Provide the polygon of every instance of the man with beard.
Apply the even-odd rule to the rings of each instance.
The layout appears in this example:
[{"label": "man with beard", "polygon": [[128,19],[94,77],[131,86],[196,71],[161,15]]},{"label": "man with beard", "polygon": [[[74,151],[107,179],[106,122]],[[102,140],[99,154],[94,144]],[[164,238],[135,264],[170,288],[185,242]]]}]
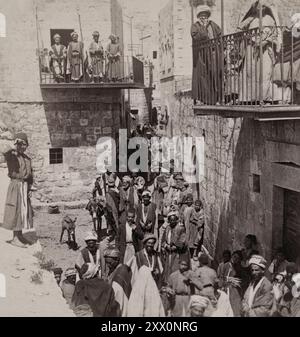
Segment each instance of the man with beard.
[{"label": "man with beard", "polygon": [[64,82],[65,80],[65,68],[67,51],[65,46],[61,44],[61,37],[59,34],[55,34],[53,38],[55,43],[51,46],[51,50],[49,51],[50,61],[50,68],[53,74],[54,78],[57,83]]},{"label": "man with beard", "polygon": [[126,222],[126,212],[130,209],[137,209],[139,202],[139,200],[136,189],[132,186],[132,178],[126,175],[122,179],[122,184],[120,188],[119,187],[120,193],[120,213],[121,211],[120,222],[121,224]]},{"label": "man with beard", "polygon": [[208,19],[211,15],[211,10],[209,6],[205,5],[201,5],[197,7],[197,22],[192,25],[191,30],[191,35],[193,42],[193,68],[192,91],[192,96],[194,100],[200,100],[202,103],[214,105],[218,102],[221,103],[222,97],[222,83],[221,64],[222,60],[221,55],[221,51],[218,47],[203,48],[200,53],[199,47],[200,43],[206,42],[212,39],[218,39],[221,35],[221,28],[214,22]]},{"label": "man with beard", "polygon": [[71,34],[72,40],[69,44],[68,46],[67,53],[67,67],[66,74],[69,75],[72,82],[78,82],[82,79],[83,75],[83,66],[84,50],[84,46],[83,42],[79,41],[78,40],[78,36],[79,36],[77,32],[72,32]]},{"label": "man with beard", "polygon": [[132,273],[130,269],[127,265],[121,263],[120,257],[120,252],[117,248],[111,247],[106,250],[104,254],[105,258],[105,262],[108,267],[108,282],[112,287],[114,291],[115,297],[116,302],[119,304],[121,313],[123,318],[127,316],[127,308],[128,302],[131,292],[131,283]]},{"label": "man with beard", "polygon": [[243,315],[246,317],[266,317],[270,316],[272,307],[273,306],[274,296],[272,292],[273,287],[269,280],[264,276],[266,267],[266,260],[262,256],[258,255],[254,255],[250,258],[249,263],[251,274],[252,280],[244,296],[242,307]]}]

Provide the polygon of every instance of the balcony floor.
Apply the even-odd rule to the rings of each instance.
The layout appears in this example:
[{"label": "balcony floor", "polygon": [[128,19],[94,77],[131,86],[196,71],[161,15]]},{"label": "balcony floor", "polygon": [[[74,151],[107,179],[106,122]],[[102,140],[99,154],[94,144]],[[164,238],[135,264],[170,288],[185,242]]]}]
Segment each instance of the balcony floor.
[{"label": "balcony floor", "polygon": [[98,89],[96,88],[103,89],[144,89],[146,85],[139,83],[130,83],[118,82],[115,82],[111,83],[58,83],[40,84],[41,89],[89,89],[93,88]]},{"label": "balcony floor", "polygon": [[244,106],[217,106],[197,105],[193,107],[195,115],[199,116],[203,116],[216,115],[225,118],[252,118],[259,121],[286,120],[293,120],[300,119],[300,105],[280,105],[250,106],[252,105]]}]

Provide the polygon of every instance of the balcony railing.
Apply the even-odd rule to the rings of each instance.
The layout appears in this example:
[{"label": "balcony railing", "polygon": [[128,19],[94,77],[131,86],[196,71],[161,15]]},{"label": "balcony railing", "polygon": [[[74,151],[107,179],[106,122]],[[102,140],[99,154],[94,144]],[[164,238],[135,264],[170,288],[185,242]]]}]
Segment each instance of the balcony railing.
[{"label": "balcony railing", "polygon": [[42,51],[39,56],[40,80],[41,87],[65,87],[66,85],[70,86],[91,87],[95,86],[100,87],[116,87],[123,88],[144,87],[144,67],[143,62],[134,57],[121,57],[121,58],[113,75],[109,63],[106,57],[103,61],[103,71],[101,77],[95,77],[86,57],[81,63],[80,70],[82,75],[79,80],[72,80],[71,75],[67,73],[66,67],[67,61],[65,58],[61,64],[61,70],[55,73],[54,67],[50,65],[50,58],[47,53]]},{"label": "balcony railing", "polygon": [[296,104],[296,91],[300,89],[300,38],[296,38],[286,26],[264,26],[261,30],[257,28],[223,36],[219,38],[206,41],[198,41],[193,43],[193,83],[192,94],[197,106],[232,107],[248,106],[244,108],[271,106],[291,106]]}]

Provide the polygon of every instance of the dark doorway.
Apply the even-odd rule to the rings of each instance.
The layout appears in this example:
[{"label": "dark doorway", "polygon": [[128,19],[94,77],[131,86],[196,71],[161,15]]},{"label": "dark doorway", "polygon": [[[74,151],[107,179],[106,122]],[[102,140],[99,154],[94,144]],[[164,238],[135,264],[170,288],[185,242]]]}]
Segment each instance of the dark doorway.
[{"label": "dark doorway", "polygon": [[73,29],[50,29],[50,33],[51,47],[54,43],[53,35],[58,34],[61,36],[61,44],[62,44],[67,47],[69,43],[72,39],[71,38],[71,33],[75,30]]},{"label": "dark doorway", "polygon": [[285,189],[284,192],[284,216],[283,239],[283,247],[285,248],[287,260],[295,262],[300,255],[300,193]]}]

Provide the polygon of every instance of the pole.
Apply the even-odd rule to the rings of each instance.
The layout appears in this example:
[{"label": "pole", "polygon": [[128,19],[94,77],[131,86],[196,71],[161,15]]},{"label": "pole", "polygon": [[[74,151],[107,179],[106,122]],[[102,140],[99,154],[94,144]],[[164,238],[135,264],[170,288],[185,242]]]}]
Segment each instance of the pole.
[{"label": "pole", "polygon": [[263,103],[263,55],[262,36],[263,32],[262,19],[262,4],[260,0],[259,3],[259,31],[260,41],[259,39],[260,47],[260,65],[259,84],[259,95],[260,105],[264,104]]},{"label": "pole", "polygon": [[39,32],[38,15],[38,10],[36,5],[36,23],[37,39],[38,55],[39,66],[40,82],[41,83],[42,83],[42,79],[41,66],[41,57],[40,53],[41,53],[40,49],[39,38]]},{"label": "pole", "polygon": [[221,22],[222,36],[224,36],[224,0],[221,0]]},{"label": "pole", "polygon": [[131,37],[131,57],[133,57],[133,17],[130,17],[130,21]]}]

